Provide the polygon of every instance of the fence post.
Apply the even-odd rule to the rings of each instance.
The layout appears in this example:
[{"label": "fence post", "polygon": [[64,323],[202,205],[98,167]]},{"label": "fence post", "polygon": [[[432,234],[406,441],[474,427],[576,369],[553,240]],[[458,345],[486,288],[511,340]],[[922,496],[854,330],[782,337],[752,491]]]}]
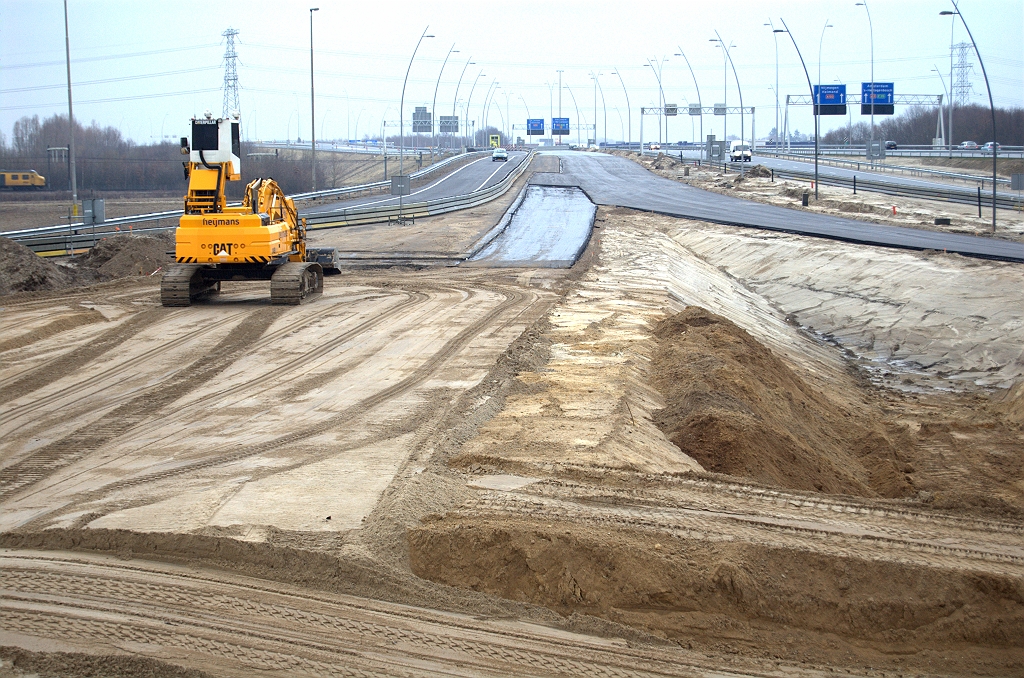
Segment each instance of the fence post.
[{"label": "fence post", "polygon": [[853,193],[855,196],[857,192],[856,183],[856,175],[854,175],[853,178]]},{"label": "fence post", "polygon": [[978,217],[981,218],[982,216],[982,206],[981,191],[981,187],[978,187],[977,191],[977,195]]}]

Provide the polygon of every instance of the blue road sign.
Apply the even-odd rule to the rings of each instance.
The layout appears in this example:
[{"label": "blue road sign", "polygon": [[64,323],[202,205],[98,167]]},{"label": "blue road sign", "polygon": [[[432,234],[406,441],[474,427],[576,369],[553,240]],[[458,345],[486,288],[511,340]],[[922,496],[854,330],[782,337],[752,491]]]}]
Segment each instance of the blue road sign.
[{"label": "blue road sign", "polygon": [[876,82],[874,85],[874,92],[872,97],[872,87],[871,83],[862,83],[861,106],[861,115],[894,115],[894,83],[882,83]]},{"label": "blue road sign", "polygon": [[543,135],[545,132],[545,119],[527,119],[527,132],[528,136],[533,135]]},{"label": "blue road sign", "polygon": [[816,85],[813,87],[814,99],[814,115],[846,115],[847,111],[846,104],[846,85],[840,84],[831,84],[829,85]]},{"label": "blue road sign", "polygon": [[[840,84],[838,85],[816,85],[813,87],[815,104],[820,105],[841,105],[846,104],[846,84]],[[876,93],[878,84],[876,82]]]},{"label": "blue road sign", "polygon": [[894,105],[894,83],[886,83],[876,82],[874,85],[874,96],[872,102],[872,87],[871,83],[862,83],[862,90],[861,94],[862,100],[862,104],[889,105]]},{"label": "blue road sign", "polygon": [[570,127],[569,118],[552,118],[552,135],[568,135],[570,132]]}]

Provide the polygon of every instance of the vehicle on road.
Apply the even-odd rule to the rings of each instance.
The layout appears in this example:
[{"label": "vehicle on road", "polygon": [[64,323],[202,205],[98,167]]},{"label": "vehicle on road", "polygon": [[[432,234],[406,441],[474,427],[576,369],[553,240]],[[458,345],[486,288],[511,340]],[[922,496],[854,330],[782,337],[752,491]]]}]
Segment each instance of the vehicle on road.
[{"label": "vehicle on road", "polygon": [[650,150],[661,150],[661,145],[658,143],[652,143],[648,146]]},{"label": "vehicle on road", "polygon": [[898,147],[896,142],[891,140],[885,142],[885,149],[888,150],[897,150]]},{"label": "vehicle on road", "polygon": [[983,145],[981,150],[985,153],[992,153],[994,149],[997,152],[1001,150],[1001,145],[995,142],[988,142]]},{"label": "vehicle on road", "polygon": [[503,148],[495,148],[492,153],[492,161],[499,161],[506,162],[508,159],[508,152]]},{"label": "vehicle on road", "polygon": [[752,161],[752,154],[750,145],[745,144],[739,141],[734,141],[731,146],[730,153],[730,161],[735,162],[735,161],[748,162]]},{"label": "vehicle on road", "polygon": [[967,150],[977,150],[980,146],[974,141],[964,141],[958,146],[962,149]]},{"label": "vehicle on road", "polygon": [[241,180],[240,122],[237,117],[216,119],[208,111],[203,118],[193,118],[191,122],[192,144],[187,137],[181,137],[181,153],[189,157],[184,169],[189,183],[183,213],[175,233],[175,263],[168,267],[161,281],[161,302],[163,306],[189,306],[193,301],[219,293],[222,280],[269,280],[272,305],[294,305],[319,296],[323,289],[324,268],[337,269],[337,251],[333,248],[307,249],[305,219],[300,219],[292,199],[288,198],[273,179],[256,178],[246,186],[241,206],[228,206],[226,194],[227,182]]},{"label": "vehicle on road", "polygon": [[0,171],[0,188],[23,189],[41,189],[45,187],[46,183],[45,177],[39,174],[34,170],[18,170],[14,171]]}]

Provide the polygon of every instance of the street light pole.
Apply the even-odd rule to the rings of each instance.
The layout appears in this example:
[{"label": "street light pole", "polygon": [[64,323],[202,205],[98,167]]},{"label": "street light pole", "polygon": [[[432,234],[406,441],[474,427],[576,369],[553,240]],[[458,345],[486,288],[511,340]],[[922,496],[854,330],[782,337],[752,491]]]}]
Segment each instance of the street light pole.
[{"label": "street light pole", "polygon": [[[558,88],[559,94],[559,98],[558,100],[559,104],[558,108],[559,116],[557,117],[562,118],[562,76],[563,70],[559,69],[557,71],[559,75],[559,84]],[[559,145],[561,145],[561,135],[559,135]],[[554,136],[552,131],[552,137]],[[553,128],[553,122],[552,125]]]},{"label": "street light pole", "polygon": [[680,51],[678,55],[683,57],[690,71],[697,92],[698,104],[701,108],[700,121],[701,136],[700,153],[700,158],[703,159],[704,145],[705,141],[703,133],[703,111],[702,102],[696,78],[691,65],[681,47],[679,47]]},{"label": "street light pole", "polygon": [[[824,34],[826,29],[833,26],[828,23],[828,19],[826,19],[821,35],[819,43],[818,76],[818,91],[817,100],[814,100],[812,91],[812,104],[814,105],[815,121],[815,133],[816,141],[820,133],[820,116],[821,94],[820,90],[821,84],[821,58]],[[815,184],[815,198],[818,199],[818,184],[816,177]],[[816,156],[818,145],[816,142]],[[819,160],[816,158],[816,163]]]},{"label": "street light pole", "polygon": [[72,195],[72,212],[76,217],[78,214],[78,200],[77,187],[75,143],[75,124],[73,115],[70,58],[70,49],[67,4],[67,0],[64,0],[65,35],[66,39],[66,53],[68,96],[69,122],[69,155]]},{"label": "street light pole", "polygon": [[[813,89],[806,66],[799,49],[791,32],[784,20],[780,18],[785,30],[790,36],[793,45],[798,54],[803,68],[812,100],[814,100]],[[815,133],[815,199],[817,200],[818,196],[819,176],[818,158],[819,148],[819,142],[818,135]]]},{"label": "street light pole", "polygon": [[[952,105],[951,98],[951,93],[946,87],[944,79],[941,73],[938,69],[936,64],[932,70],[937,74],[940,80],[946,99],[950,106]],[[941,109],[941,101],[940,106],[939,119],[941,123],[942,114]],[[951,155],[952,144],[950,142],[949,146]],[[950,84],[950,90],[952,85],[952,81]]]},{"label": "street light pole", "polygon": [[[603,92],[603,86],[600,85],[599,78],[604,73],[596,73],[592,71],[592,75],[594,78],[597,89],[600,91],[601,97],[604,120],[604,143],[607,144],[607,112],[606,101]],[[595,102],[595,144],[596,142],[596,121],[597,117],[596,108],[596,99]]]},{"label": "street light pole", "polygon": [[778,139],[780,134],[779,123],[779,62],[778,49],[777,34],[782,31],[779,29],[775,29],[772,21],[769,17],[769,23],[764,25],[772,27],[773,37],[775,44],[776,68],[776,82],[774,91],[776,104],[775,110],[776,116],[775,141],[776,151],[778,146]]},{"label": "street light pole", "polygon": [[873,49],[873,26],[867,0],[856,3],[856,6],[864,6],[869,20],[870,41],[871,69],[870,73],[871,81],[869,91],[870,102],[871,130],[869,144],[873,142],[875,138],[874,113],[875,103],[875,87]]},{"label": "street light pole", "polygon": [[[458,92],[463,78],[468,65],[474,65],[474,62],[472,62],[472,56],[470,56],[465,65],[458,81],[453,100],[452,117],[454,118],[456,113],[456,109],[458,98]],[[465,126],[465,121],[463,121],[463,126]]]},{"label": "street light pole", "polygon": [[629,101],[628,92],[625,86],[620,72],[616,68],[614,72],[619,78],[626,98],[627,106],[627,124],[628,128],[627,135],[627,149],[631,151],[631,106]]},{"label": "street light pole", "polygon": [[971,41],[983,72],[990,104],[992,123],[992,156],[993,160],[992,167],[992,232],[996,232],[997,210],[996,194],[997,184],[997,163],[998,147],[996,137],[996,118],[992,94],[982,58],[968,26],[961,13],[955,0],[950,0],[954,7],[954,11],[941,11],[940,15],[958,15]]},{"label": "street light pole", "polygon": [[[465,122],[467,126],[466,130],[468,133],[468,126],[469,122],[468,120],[472,96],[475,90],[475,87],[479,79],[485,75],[481,69],[474,81],[470,92],[466,102],[464,117],[468,119]],[[468,136],[467,134],[467,140],[472,141]]]},{"label": "street light pole", "polygon": [[581,142],[580,137],[580,117],[581,119],[579,108],[574,96],[574,94],[568,84],[565,84],[565,89],[569,92],[574,104],[577,114],[577,145],[580,145]]},{"label": "street light pole", "polygon": [[309,8],[310,24],[310,65],[311,87],[311,147],[312,169],[312,191],[316,192],[316,166],[315,155],[316,151],[315,130],[315,111],[313,53],[313,13],[320,10],[318,8]]},{"label": "street light pole", "polygon": [[[663,90],[660,70],[654,66],[650,59],[648,57],[646,66],[651,67],[659,86],[659,107],[660,109],[658,126],[659,128],[659,145],[662,141],[662,134],[661,117],[664,113],[664,94]],[[666,137],[667,135],[667,121],[666,123]]]},{"label": "street light pole", "polygon": [[953,107],[954,103],[952,95],[953,81],[954,73],[953,58],[955,18],[951,20],[950,62],[950,80],[949,91],[947,95],[949,106],[948,128],[949,140],[949,158],[952,159],[953,143]]},{"label": "street light pole", "polygon": [[453,52],[457,54],[458,50],[454,50],[454,42],[442,65],[435,88],[435,92],[431,112],[431,123],[432,139],[431,158],[434,158],[434,150],[437,145],[437,140],[434,123],[437,117],[436,112],[436,102],[440,81],[447,61]]},{"label": "street light pole", "polygon": [[[400,152],[400,169],[399,176],[404,177],[404,98],[406,86],[411,66],[420,45],[424,38],[432,38],[432,35],[427,35],[428,25],[424,30],[419,39],[408,64],[404,80],[400,102],[400,118],[399,122],[400,130],[399,148]],[[402,217],[403,197],[401,189],[399,192],[400,206],[399,221]]]},{"label": "street light pole", "polygon": [[728,62],[732,69],[734,74],[734,78],[736,82],[740,101],[741,117],[741,135],[740,139],[741,153],[741,163],[742,161],[742,147],[745,135],[745,123],[743,101],[741,87],[735,67],[729,51],[729,47],[735,47],[734,43],[726,46],[716,29],[716,35],[720,44],[725,52]]}]

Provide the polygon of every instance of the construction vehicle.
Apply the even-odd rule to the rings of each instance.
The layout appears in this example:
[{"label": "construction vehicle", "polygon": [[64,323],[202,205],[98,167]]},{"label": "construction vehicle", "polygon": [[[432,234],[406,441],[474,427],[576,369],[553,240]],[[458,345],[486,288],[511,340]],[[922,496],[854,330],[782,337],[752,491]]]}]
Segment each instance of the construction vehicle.
[{"label": "construction vehicle", "polygon": [[241,206],[228,206],[226,196],[226,182],[241,180],[239,120],[235,118],[214,119],[208,111],[204,117],[192,119],[192,140],[181,138],[181,152],[190,158],[183,164],[188,183],[183,215],[176,230],[175,262],[164,274],[161,284],[161,301],[164,306],[188,306],[194,301],[219,293],[223,281],[270,280],[272,304],[296,305],[320,295],[323,289],[324,268],[336,269],[337,253],[332,249],[307,248],[305,221],[299,217],[293,201],[285,195],[273,179],[258,178],[247,184]]}]

